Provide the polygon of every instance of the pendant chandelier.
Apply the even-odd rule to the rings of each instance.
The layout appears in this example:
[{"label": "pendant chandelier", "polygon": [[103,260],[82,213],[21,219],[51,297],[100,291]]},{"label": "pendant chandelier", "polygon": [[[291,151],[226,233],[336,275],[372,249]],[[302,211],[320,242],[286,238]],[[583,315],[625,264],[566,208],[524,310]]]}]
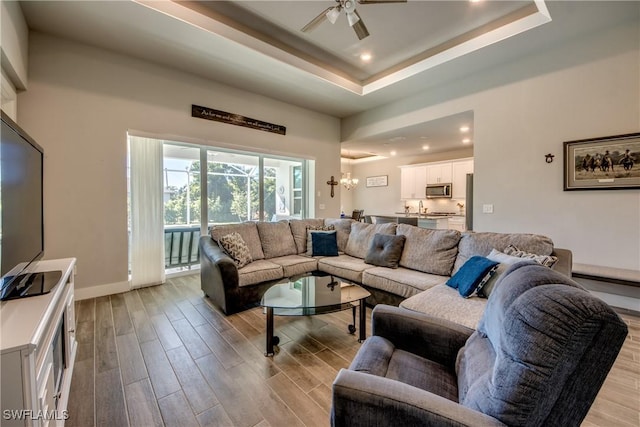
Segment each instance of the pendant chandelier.
[{"label": "pendant chandelier", "polygon": [[344,174],[340,181],[341,184],[348,190],[357,186],[359,181],[357,178],[351,178],[351,173],[347,172],[345,178]]}]

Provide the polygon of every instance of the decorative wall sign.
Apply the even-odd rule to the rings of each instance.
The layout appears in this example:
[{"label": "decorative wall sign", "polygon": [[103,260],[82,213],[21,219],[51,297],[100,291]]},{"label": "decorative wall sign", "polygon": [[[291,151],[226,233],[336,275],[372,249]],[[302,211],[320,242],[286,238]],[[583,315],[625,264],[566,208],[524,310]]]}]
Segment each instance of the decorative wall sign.
[{"label": "decorative wall sign", "polygon": [[640,133],[564,142],[564,190],[629,189],[640,188]]},{"label": "decorative wall sign", "polygon": [[381,176],[366,177],[366,187],[377,187],[388,186],[388,175],[383,175]]},{"label": "decorative wall sign", "polygon": [[246,117],[236,114],[196,105],[192,105],[192,117],[210,120],[249,128],[284,135],[286,134],[286,127],[281,125],[274,124]]}]

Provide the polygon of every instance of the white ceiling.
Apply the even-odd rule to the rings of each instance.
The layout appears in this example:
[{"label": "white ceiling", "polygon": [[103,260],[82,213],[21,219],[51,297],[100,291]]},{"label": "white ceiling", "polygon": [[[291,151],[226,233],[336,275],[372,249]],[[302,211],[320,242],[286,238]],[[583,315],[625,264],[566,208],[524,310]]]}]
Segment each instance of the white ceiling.
[{"label": "white ceiling", "polygon": [[[624,18],[624,10],[606,17],[596,8],[584,6],[592,2],[549,2],[549,12],[544,1],[432,1],[410,0],[406,3],[356,5],[371,35],[359,42],[343,14],[334,25],[326,21],[310,33],[302,33],[299,29],[325,9],[335,4],[332,0],[206,2],[137,0],[133,1],[26,1],[20,3],[30,29],[78,41],[178,69],[235,87],[341,118],[362,112],[438,86],[497,64],[513,61],[558,42]],[[460,144],[459,122],[473,120],[472,111],[364,140],[347,142],[342,146],[353,156],[355,151],[374,153],[388,150],[390,139],[404,137],[404,144],[413,144],[414,155],[427,139],[432,150],[444,151]],[[365,50],[374,56],[370,63],[363,63],[358,56]]]},{"label": "white ceiling", "polygon": [[[255,31],[267,36],[272,43],[302,51],[327,69],[333,68],[351,80],[364,82],[385,71],[473,30],[481,29],[488,24],[522,9],[528,14],[536,12],[533,1],[529,0],[481,2],[457,1],[410,1],[403,3],[389,3],[357,5],[357,11],[369,30],[370,36],[360,41],[349,25],[343,12],[335,24],[325,21],[314,30],[306,33],[300,32],[303,26],[335,3],[331,0],[317,1],[263,1],[206,1],[198,3],[205,8],[199,10],[205,14],[212,10],[211,17],[232,25],[231,20]],[[374,56],[370,62],[361,61],[360,54],[367,52]]]}]

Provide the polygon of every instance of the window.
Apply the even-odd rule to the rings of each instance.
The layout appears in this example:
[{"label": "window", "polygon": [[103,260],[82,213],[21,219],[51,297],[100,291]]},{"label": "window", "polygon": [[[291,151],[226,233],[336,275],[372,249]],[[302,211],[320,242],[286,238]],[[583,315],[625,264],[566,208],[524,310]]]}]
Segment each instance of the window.
[{"label": "window", "polygon": [[292,215],[301,217],[303,212],[303,182],[302,165],[292,167],[291,175],[292,179],[292,192],[291,197],[293,201]]},{"label": "window", "polygon": [[[234,223],[253,220],[274,221],[291,218],[303,218],[308,210],[307,204],[311,202],[306,197],[305,184],[313,185],[306,178],[307,171],[315,165],[313,161],[222,149],[170,141],[162,141],[163,155],[162,173],[163,185],[165,269],[188,268],[199,263],[198,244],[199,236],[215,224]],[[206,174],[202,173],[202,166],[206,164]]]}]

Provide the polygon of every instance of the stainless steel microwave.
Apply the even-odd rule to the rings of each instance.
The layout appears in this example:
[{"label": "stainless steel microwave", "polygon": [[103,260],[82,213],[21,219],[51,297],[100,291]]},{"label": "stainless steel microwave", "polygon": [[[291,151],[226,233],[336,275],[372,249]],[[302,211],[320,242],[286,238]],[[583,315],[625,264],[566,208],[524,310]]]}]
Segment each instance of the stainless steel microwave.
[{"label": "stainless steel microwave", "polygon": [[452,183],[440,183],[438,184],[427,184],[426,189],[426,199],[441,198],[452,198]]}]

